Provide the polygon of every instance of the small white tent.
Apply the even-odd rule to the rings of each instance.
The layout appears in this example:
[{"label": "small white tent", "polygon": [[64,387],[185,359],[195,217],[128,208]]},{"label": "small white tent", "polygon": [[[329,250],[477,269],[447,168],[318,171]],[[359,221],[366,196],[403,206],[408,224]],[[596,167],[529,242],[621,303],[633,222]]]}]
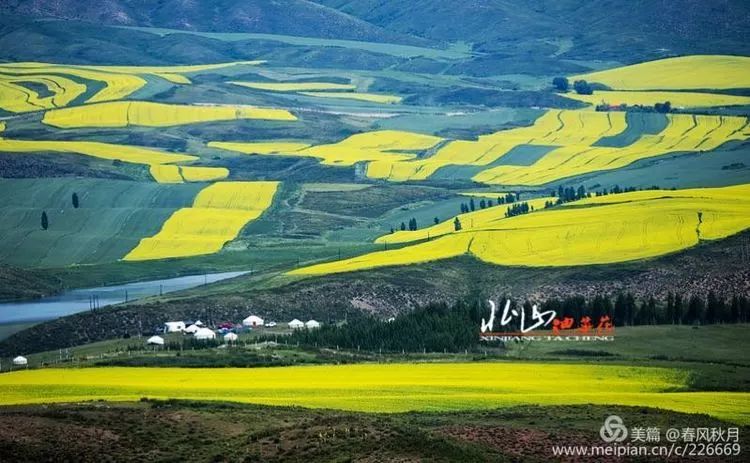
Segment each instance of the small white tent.
[{"label": "small white tent", "polygon": [[311,329],[320,328],[320,323],[314,320],[309,320],[309,321],[305,323],[306,328]]},{"label": "small white tent", "polygon": [[199,328],[194,334],[194,338],[198,340],[204,340],[215,339],[216,337],[216,333],[210,329],[206,328]]},{"label": "small white tent", "polygon": [[289,328],[294,329],[300,329],[304,327],[304,323],[296,318],[288,323]]},{"label": "small white tent", "polygon": [[172,322],[168,322],[164,323],[164,333],[180,332],[185,330],[185,326],[184,322],[180,321],[176,321]]},{"label": "small white tent", "polygon": [[185,333],[192,334],[196,333],[200,328],[197,325],[193,324],[184,329],[184,331]]},{"label": "small white tent", "polygon": [[152,336],[145,342],[149,345],[164,345],[165,342],[163,338],[159,336]]},{"label": "small white tent", "polygon": [[238,340],[238,335],[232,332],[228,333],[223,337],[226,342],[234,342]]},{"label": "small white tent", "polygon": [[261,318],[255,315],[251,315],[249,316],[243,320],[242,325],[252,327],[263,326],[265,321]]},{"label": "small white tent", "polygon": [[204,323],[202,321],[198,320],[193,323],[197,326],[200,327],[204,326]]},{"label": "small white tent", "polygon": [[12,361],[14,365],[23,366],[24,366],[28,365],[28,361],[26,357],[21,356],[17,356]]}]

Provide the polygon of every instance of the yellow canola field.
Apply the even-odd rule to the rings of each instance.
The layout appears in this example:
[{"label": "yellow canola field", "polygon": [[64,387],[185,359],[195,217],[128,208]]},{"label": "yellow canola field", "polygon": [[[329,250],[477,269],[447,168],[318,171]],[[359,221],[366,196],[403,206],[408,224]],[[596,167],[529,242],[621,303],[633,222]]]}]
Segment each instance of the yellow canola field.
[{"label": "yellow canola field", "polygon": [[219,180],[228,177],[229,173],[229,169],[222,167],[212,167],[190,166],[180,166],[180,172],[184,180],[190,182],[202,182]]},{"label": "yellow canola field", "polygon": [[359,162],[381,160],[405,160],[412,159],[417,156],[409,151],[419,151],[428,149],[439,143],[442,139],[438,137],[403,131],[383,130],[353,135],[337,143],[310,147],[300,149],[300,145],[284,143],[269,143],[255,144],[211,142],[207,146],[239,151],[247,153],[282,155],[319,158],[324,165],[349,166]]},{"label": "yellow canola field", "polygon": [[152,177],[159,183],[183,183],[184,180],[180,172],[180,167],[175,165],[165,164],[157,164],[149,166],[149,171]]},{"label": "yellow canola field", "polygon": [[[26,112],[67,106],[72,101],[86,91],[86,86],[65,77],[56,75],[40,76],[22,76],[0,73],[0,109],[10,112]],[[36,92],[24,85],[26,82],[42,85],[53,95],[42,97]]]},{"label": "yellow canola field", "polygon": [[592,82],[603,84],[613,89],[622,90],[671,90],[716,89],[750,88],[750,57],[722,55],[692,55],[658,60],[570,77],[571,81],[582,79]]},{"label": "yellow canola field", "polygon": [[[41,98],[36,93],[0,79],[0,108],[13,112],[26,112],[65,106],[85,92],[86,85],[76,82],[73,78],[104,83],[104,87],[86,100],[86,104],[123,99],[145,86],[147,82],[143,76],[153,75],[178,84],[189,84],[190,80],[181,74],[203,71],[242,64],[250,65],[261,64],[260,60],[242,62],[224,63],[208,65],[148,67],[128,66],[105,66],[63,65],[35,62],[0,63],[0,74],[6,79],[43,83],[55,95],[50,98]],[[28,104],[22,104],[20,99],[24,93],[29,94]]]},{"label": "yellow canola field", "polygon": [[271,204],[278,187],[278,182],[217,182],[205,188],[196,196],[192,207],[179,209],[170,216],[156,235],[141,240],[138,245],[122,259],[129,261],[136,261],[194,256],[214,253],[220,251],[225,244],[235,238],[246,224],[260,216]]},{"label": "yellow canola field", "polygon": [[399,103],[404,99],[401,97],[392,95],[358,92],[306,92],[308,91],[299,93],[308,96],[324,98],[347,99],[386,104],[395,104]]},{"label": "yellow canola field", "polygon": [[593,172],[620,168],[639,160],[675,152],[695,151],[700,152],[712,150],[731,140],[743,140],[748,138],[747,131],[748,119],[743,117],[669,114],[667,127],[657,135],[645,134],[633,144],[621,148],[611,147],[597,147],[578,144],[565,145],[550,152],[530,166],[499,166],[485,170],[474,176],[473,180],[487,184],[518,185],[541,185],[564,178]]},{"label": "yellow canola field", "polygon": [[750,97],[744,96],[716,94],[710,93],[656,91],[603,91],[597,90],[591,95],[582,95],[571,92],[560,95],[562,96],[594,105],[605,103],[611,105],[638,105],[651,106],[669,101],[673,108],[700,108],[739,105],[750,105]]},{"label": "yellow canola field", "polygon": [[0,151],[5,152],[25,153],[38,152],[57,152],[81,154],[99,158],[134,163],[150,165],[197,160],[196,156],[165,152],[139,147],[87,141],[41,141],[0,139]]},{"label": "yellow canola field", "polygon": [[229,169],[222,167],[179,166],[168,164],[163,164],[159,165],[150,165],[150,174],[160,183],[181,183],[186,182],[204,182],[225,179],[229,174]]},{"label": "yellow canola field", "polygon": [[[588,199],[571,206],[557,207],[487,223],[473,229],[450,233],[437,239],[394,250],[377,252],[339,261],[315,265],[291,271],[290,275],[316,275],[346,272],[386,266],[405,265],[443,259],[469,253],[484,261],[499,265],[540,267],[603,264],[654,257],[688,248],[703,240],[720,239],[750,228],[750,185],[671,191],[641,191]],[[589,207],[579,207],[580,203]]]},{"label": "yellow canola field", "polygon": [[258,119],[292,121],[296,120],[295,116],[286,110],[243,106],[220,106],[169,104],[140,101],[123,101],[121,102],[110,102],[46,111],[43,120],[45,124],[61,128],[92,127],[119,127],[138,126],[161,127],[216,121],[247,119]]},{"label": "yellow canola field", "polygon": [[443,363],[373,364],[308,366],[242,369],[238,368],[207,369],[189,368],[135,368],[115,367],[24,370],[0,375],[0,404],[71,402],[90,400],[133,401],[142,398],[211,400],[375,412],[486,410],[519,405],[570,405],[597,404],[653,407],[687,413],[701,413],[742,425],[750,422],[746,411],[750,405],[750,394],[743,392],[687,392],[688,371],[668,368],[610,365],[475,362],[471,363]]},{"label": "yellow canola field", "polygon": [[281,92],[315,91],[336,90],[355,90],[357,86],[350,84],[342,84],[323,82],[230,82],[231,84],[254,89]]},{"label": "yellow canola field", "polygon": [[367,170],[367,177],[394,181],[425,180],[441,168],[452,165],[486,166],[496,161],[513,149],[521,145],[562,145],[566,144],[591,145],[603,137],[615,135],[624,131],[627,127],[624,113],[612,113],[585,111],[550,110],[537,119],[531,126],[499,131],[489,135],[480,136],[476,141],[459,140],[450,142],[441,148],[432,156],[422,159],[404,162],[389,160],[369,163]]},{"label": "yellow canola field", "polygon": [[266,155],[271,154],[290,153],[299,151],[310,146],[309,144],[292,142],[208,142],[207,147],[216,148],[248,154],[262,154]]},{"label": "yellow canola field", "polygon": [[[505,214],[511,205],[503,204],[458,215],[440,223],[415,231],[401,230],[378,237],[374,242],[393,244],[429,239],[433,239],[446,234],[455,233],[455,226],[454,221],[457,216],[461,224],[462,231],[480,229],[498,221],[506,219]],[[549,201],[555,202],[557,197],[540,197],[542,198],[523,199],[513,204],[527,203],[535,212],[545,208],[545,204]],[[495,201],[497,197],[503,194],[499,194],[491,197]],[[490,197],[486,194],[481,197]]]}]

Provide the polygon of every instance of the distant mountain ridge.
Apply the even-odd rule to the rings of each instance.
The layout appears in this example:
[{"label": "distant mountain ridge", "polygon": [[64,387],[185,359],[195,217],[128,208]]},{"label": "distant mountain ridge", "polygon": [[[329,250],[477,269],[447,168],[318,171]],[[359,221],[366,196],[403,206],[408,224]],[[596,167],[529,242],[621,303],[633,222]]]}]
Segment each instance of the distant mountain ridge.
[{"label": "distant mountain ridge", "polygon": [[128,26],[157,27],[206,32],[240,32],[269,33],[302,36],[413,44],[425,44],[425,40],[399,33],[394,33],[324,5],[305,0],[105,0],[97,1],[77,0],[0,0],[0,14],[11,14],[26,18],[49,18],[87,21],[100,24]]}]

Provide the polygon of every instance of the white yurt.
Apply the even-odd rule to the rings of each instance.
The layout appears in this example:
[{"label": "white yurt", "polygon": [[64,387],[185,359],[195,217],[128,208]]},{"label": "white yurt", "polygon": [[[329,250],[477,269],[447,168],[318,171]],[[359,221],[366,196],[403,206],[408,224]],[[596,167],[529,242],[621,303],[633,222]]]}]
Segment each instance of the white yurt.
[{"label": "white yurt", "polygon": [[12,361],[14,365],[21,366],[26,366],[28,365],[28,361],[26,357],[21,356],[17,356]]},{"label": "white yurt", "polygon": [[190,334],[194,334],[200,329],[198,325],[194,324],[191,325],[184,329],[184,332]]},{"label": "white yurt", "polygon": [[234,342],[238,340],[238,335],[232,332],[230,332],[223,336],[224,341],[229,342]]},{"label": "white yurt", "polygon": [[309,321],[305,323],[305,327],[309,329],[321,328],[320,327],[320,323],[314,320],[309,320]]},{"label": "white yurt", "polygon": [[164,339],[162,337],[158,336],[153,336],[149,338],[146,340],[147,345],[164,345],[165,343]]},{"label": "white yurt", "polygon": [[177,332],[181,332],[185,330],[185,323],[181,321],[175,321],[171,322],[168,322],[164,323],[164,332],[167,333]]},{"label": "white yurt", "polygon": [[255,315],[250,315],[242,321],[243,326],[254,327],[262,326],[264,325],[264,321],[262,318]]},{"label": "white yurt", "polygon": [[288,327],[292,329],[300,329],[304,327],[305,326],[303,322],[297,319],[294,319],[288,323]]},{"label": "white yurt", "polygon": [[214,339],[216,338],[216,334],[213,330],[206,328],[199,328],[194,334],[194,338],[198,340],[207,340]]}]

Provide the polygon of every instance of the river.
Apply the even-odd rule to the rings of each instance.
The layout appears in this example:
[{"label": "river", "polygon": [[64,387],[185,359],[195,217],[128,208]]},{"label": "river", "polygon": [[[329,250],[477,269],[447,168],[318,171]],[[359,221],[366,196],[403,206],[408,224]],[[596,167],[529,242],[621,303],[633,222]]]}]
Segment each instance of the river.
[{"label": "river", "polygon": [[58,295],[27,302],[0,303],[0,325],[15,324],[43,321],[106,306],[139,299],[191,288],[239,276],[249,272],[239,271],[188,276],[111,286],[71,290]]}]

